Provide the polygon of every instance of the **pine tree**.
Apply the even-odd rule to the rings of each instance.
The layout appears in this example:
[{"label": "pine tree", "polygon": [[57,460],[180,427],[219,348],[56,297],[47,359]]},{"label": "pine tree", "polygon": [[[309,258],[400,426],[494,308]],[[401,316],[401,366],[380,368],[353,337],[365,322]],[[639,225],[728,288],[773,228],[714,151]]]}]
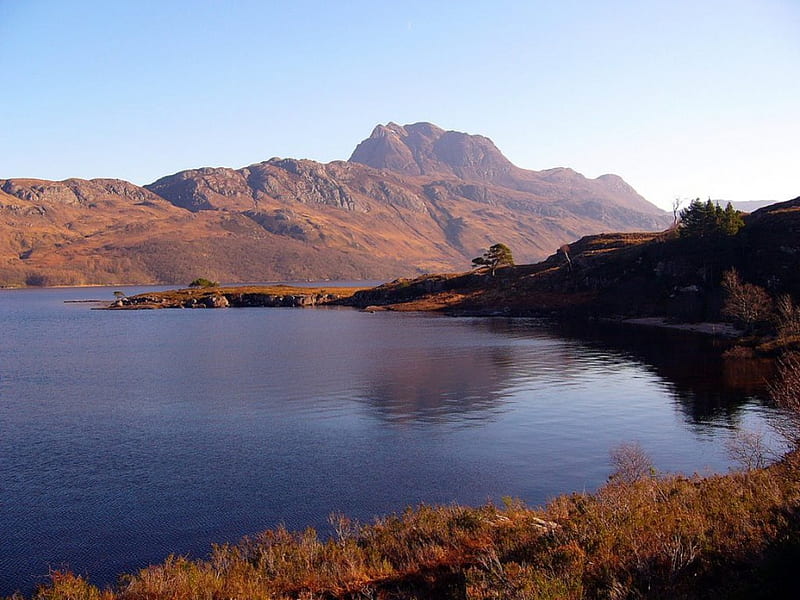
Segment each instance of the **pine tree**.
[{"label": "pine tree", "polygon": [[728,202],[725,210],[721,212],[720,225],[722,232],[726,235],[735,235],[744,225],[744,220],[741,212],[734,209],[730,202]]},{"label": "pine tree", "polygon": [[492,276],[494,276],[497,267],[502,266],[513,266],[514,262],[511,250],[505,244],[499,243],[491,246],[483,255],[472,260],[473,267],[489,266]]},{"label": "pine tree", "polygon": [[680,215],[679,230],[682,237],[707,237],[725,235],[735,235],[744,225],[742,213],[734,209],[729,202],[724,210],[710,199],[703,203],[698,197],[691,202],[689,206],[681,211]]}]

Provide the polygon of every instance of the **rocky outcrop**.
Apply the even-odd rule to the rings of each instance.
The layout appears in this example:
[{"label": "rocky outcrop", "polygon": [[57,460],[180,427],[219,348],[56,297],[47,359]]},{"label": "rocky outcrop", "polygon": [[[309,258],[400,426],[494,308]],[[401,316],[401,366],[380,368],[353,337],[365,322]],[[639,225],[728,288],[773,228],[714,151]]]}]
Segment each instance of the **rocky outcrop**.
[{"label": "rocky outcrop", "polygon": [[335,290],[331,289],[297,288],[285,286],[273,286],[269,288],[247,287],[248,288],[227,287],[200,289],[186,289],[147,293],[117,299],[106,308],[111,310],[128,309],[192,308],[264,307],[310,307],[337,303],[354,292],[350,289]]},{"label": "rocky outcrop", "polygon": [[450,174],[462,179],[496,181],[501,179],[514,169],[512,163],[505,158],[489,138],[452,131],[445,131],[429,123],[419,123],[403,126],[390,122],[386,125],[377,125],[370,137],[357,146],[350,158],[350,162],[363,164],[380,169],[386,169],[409,175],[433,175]]}]

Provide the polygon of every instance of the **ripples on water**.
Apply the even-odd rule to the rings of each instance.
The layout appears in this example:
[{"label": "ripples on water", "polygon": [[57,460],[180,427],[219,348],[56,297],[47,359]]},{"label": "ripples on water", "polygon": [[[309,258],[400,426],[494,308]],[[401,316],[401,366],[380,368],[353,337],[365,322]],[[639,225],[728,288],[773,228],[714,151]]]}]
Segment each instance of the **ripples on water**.
[{"label": "ripples on water", "polygon": [[434,316],[327,309],[254,309],[105,312],[62,301],[89,297],[112,298],[111,289],[0,291],[0,463],[2,550],[0,557],[0,594],[29,589],[51,569],[68,566],[99,584],[111,583],[117,574],[161,561],[170,553],[204,556],[213,542],[236,541],[242,536],[284,523],[290,528],[325,527],[328,514],[339,511],[363,520],[422,502],[477,504],[509,494],[536,505],[559,493],[598,487],[609,474],[608,449],[623,441],[639,441],[662,471],[724,471],[730,466],[723,445],[740,425],[767,431],[772,412],[762,404],[759,372],[727,388],[725,369],[696,338],[647,331],[577,332],[554,330],[530,321],[443,318]]}]

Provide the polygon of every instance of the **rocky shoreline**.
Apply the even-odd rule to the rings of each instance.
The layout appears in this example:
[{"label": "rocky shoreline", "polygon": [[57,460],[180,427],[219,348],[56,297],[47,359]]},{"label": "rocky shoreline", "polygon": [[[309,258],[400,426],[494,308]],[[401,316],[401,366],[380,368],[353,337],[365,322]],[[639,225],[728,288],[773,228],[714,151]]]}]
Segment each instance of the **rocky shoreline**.
[{"label": "rocky shoreline", "polygon": [[239,307],[306,307],[336,304],[365,288],[309,288],[277,285],[268,286],[192,288],[146,293],[120,297],[110,304],[101,309],[106,310],[133,310],[175,308],[216,308]]}]

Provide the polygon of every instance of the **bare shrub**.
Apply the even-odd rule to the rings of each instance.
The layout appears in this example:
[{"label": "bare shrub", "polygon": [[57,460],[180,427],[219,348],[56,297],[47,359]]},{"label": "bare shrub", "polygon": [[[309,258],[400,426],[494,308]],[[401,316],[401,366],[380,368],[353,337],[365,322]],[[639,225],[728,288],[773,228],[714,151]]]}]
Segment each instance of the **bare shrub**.
[{"label": "bare shrub", "polygon": [[328,518],[328,522],[333,528],[336,535],[336,539],[342,542],[357,539],[359,533],[361,528],[358,522],[353,520],[341,513],[332,513]]},{"label": "bare shrub", "polygon": [[771,461],[771,451],[765,441],[763,432],[755,431],[739,430],[726,443],[726,449],[730,457],[745,470],[749,471],[755,469],[760,469],[766,467]]},{"label": "bare shrub", "polygon": [[723,352],[722,357],[728,359],[733,359],[752,358],[756,355],[753,349],[745,346],[738,345],[734,345]]},{"label": "bare shrub", "polygon": [[786,294],[779,297],[776,303],[775,310],[775,325],[778,335],[785,338],[795,336],[800,336],[800,306],[795,305],[790,295]]},{"label": "bare shrub", "polygon": [[638,442],[629,442],[618,445],[610,450],[610,460],[613,467],[614,468],[609,478],[610,481],[615,482],[632,483],[646,477],[650,477],[654,475],[656,471],[654,466],[650,458]]},{"label": "bare shrub", "polygon": [[776,430],[796,449],[800,448],[800,353],[791,353],[783,356],[779,361],[778,375],[777,379],[769,388],[771,397],[785,412],[784,418],[778,421],[775,425]]},{"label": "bare shrub", "polygon": [[743,282],[738,273],[734,268],[723,273],[722,286],[726,296],[722,310],[722,314],[742,323],[746,328],[751,328],[757,323],[768,320],[772,313],[772,300],[769,294],[759,286]]}]

